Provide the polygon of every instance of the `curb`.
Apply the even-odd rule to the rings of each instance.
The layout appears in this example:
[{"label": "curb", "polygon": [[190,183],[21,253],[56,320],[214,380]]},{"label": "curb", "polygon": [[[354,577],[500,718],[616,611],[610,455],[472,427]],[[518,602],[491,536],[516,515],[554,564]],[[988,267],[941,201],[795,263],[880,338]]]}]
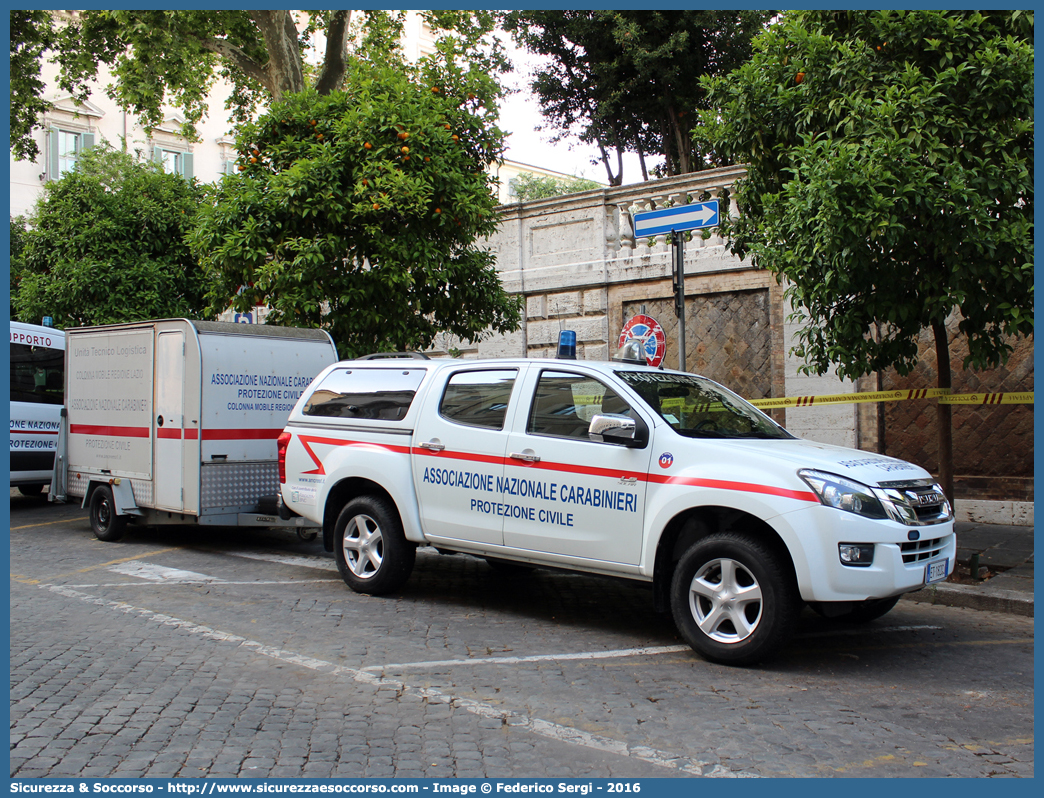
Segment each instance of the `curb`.
[{"label": "curb", "polygon": [[1032,592],[1005,589],[996,587],[974,586],[941,583],[902,595],[902,599],[925,603],[1013,614],[1028,617],[1034,617],[1034,604]]}]

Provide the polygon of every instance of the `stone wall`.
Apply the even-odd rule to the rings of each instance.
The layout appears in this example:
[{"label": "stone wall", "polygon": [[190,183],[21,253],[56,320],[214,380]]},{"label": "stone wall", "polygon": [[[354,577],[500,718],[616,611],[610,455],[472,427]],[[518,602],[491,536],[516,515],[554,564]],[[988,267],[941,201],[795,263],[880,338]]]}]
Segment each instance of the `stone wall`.
[{"label": "stone wall", "polygon": [[[958,497],[967,499],[1033,501],[1033,405],[970,406],[954,405],[952,409],[955,491]],[[927,400],[885,404],[885,449],[888,454],[921,463],[934,473],[938,469],[937,423],[935,402]],[[950,322],[950,351],[954,393],[1033,392],[1033,338],[1017,340],[1013,354],[1005,365],[987,372],[965,371],[962,366],[968,349],[963,339],[956,336],[956,318]],[[886,390],[937,385],[934,340],[930,331],[921,334],[919,345],[921,355],[918,367],[904,378],[891,371],[884,375],[883,383]]]}]

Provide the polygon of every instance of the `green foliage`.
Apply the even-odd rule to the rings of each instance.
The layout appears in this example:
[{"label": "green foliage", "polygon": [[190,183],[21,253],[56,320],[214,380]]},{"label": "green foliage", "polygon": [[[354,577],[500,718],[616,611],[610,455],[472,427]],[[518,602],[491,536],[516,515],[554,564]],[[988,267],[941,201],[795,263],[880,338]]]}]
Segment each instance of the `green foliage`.
[{"label": "green foliage", "polygon": [[9,296],[9,316],[13,319],[17,317],[13,299],[18,286],[18,277],[24,269],[24,258],[23,254],[28,236],[28,223],[24,216],[19,216],[10,218],[10,239]]},{"label": "green foliage", "polygon": [[10,15],[10,26],[11,47],[9,92],[13,100],[22,99],[11,103],[10,138],[13,153],[17,159],[34,159],[38,154],[38,146],[30,134],[39,117],[49,105],[42,97],[45,87],[41,75],[41,59],[44,52],[54,44],[55,34],[50,13],[42,10],[11,10]]},{"label": "green foliage", "polygon": [[312,90],[289,96],[253,124],[244,125],[237,138],[240,173],[223,181],[214,206],[203,209],[191,245],[217,281],[211,299],[215,312],[231,302],[241,311],[261,302],[271,307],[267,323],[327,328],[343,355],[427,347],[441,330],[474,342],[487,327],[504,333],[520,325],[519,301],[504,294],[491,253],[475,246],[476,239],[494,232],[497,221],[485,167],[501,155],[504,135],[496,126],[495,100],[500,86],[487,71],[454,53],[454,44],[442,42],[440,58],[423,61],[415,72],[406,67],[352,61],[345,91],[321,96]]},{"label": "green foliage", "polygon": [[564,178],[556,178],[549,176],[538,176],[534,174],[523,172],[512,180],[514,194],[518,202],[522,202],[540,199],[544,199],[601,188],[604,187],[595,181],[580,177]]},{"label": "green foliage", "polygon": [[12,306],[19,320],[38,324],[44,315],[52,316],[58,328],[171,317],[199,317],[204,304],[202,274],[184,239],[204,194],[200,188],[179,176],[163,173],[154,164],[135,161],[133,157],[104,145],[85,151],[74,170],[48,185],[28,222],[12,219]]},{"label": "green foliage", "polygon": [[639,153],[664,156],[667,175],[696,171],[714,163],[712,154],[695,146],[690,132],[697,121],[696,110],[708,107],[698,79],[703,75],[724,75],[750,57],[752,41],[773,13],[760,11],[734,11],[545,10],[508,12],[504,23],[517,42],[531,52],[551,57],[549,63],[538,71],[532,84],[546,119],[563,137],[578,130],[582,141],[598,144],[611,186],[621,184],[619,158],[615,175],[608,156],[610,149]]},{"label": "green foliage", "polygon": [[790,11],[757,42],[754,59],[728,77],[702,81],[714,110],[705,113],[703,138],[723,158],[748,163],[748,175],[738,186],[739,217],[723,222],[733,250],[788,281],[788,295],[805,322],[796,351],[811,372],[824,373],[835,363],[840,376],[855,377],[892,366],[906,374],[917,363],[917,336],[925,327],[939,330],[954,310],[970,350],[965,366],[994,367],[1008,356],[1010,336],[1033,333],[1033,78],[1032,15],[1021,12],[908,11]]},{"label": "green foliage", "polygon": [[[363,11],[335,10],[299,11],[277,10],[97,10],[69,12],[12,11],[11,147],[17,158],[35,158],[38,152],[31,134],[47,104],[42,98],[44,86],[39,79],[41,58],[52,58],[59,66],[59,87],[85,100],[104,65],[114,77],[106,92],[124,108],[137,116],[147,131],[159,125],[170,107],[178,108],[186,118],[181,134],[196,141],[196,126],[206,113],[210,90],[219,76],[232,87],[227,106],[233,122],[242,123],[254,118],[258,109],[311,85],[320,95],[341,89],[346,73],[350,43],[372,60],[393,63],[403,23],[403,12]],[[437,31],[447,31],[452,42],[475,66],[493,74],[506,68],[502,48],[491,35],[495,21],[491,12],[431,11],[422,13]],[[325,43],[323,53],[312,53],[316,41]],[[55,13],[65,14],[61,26],[54,25]]]}]

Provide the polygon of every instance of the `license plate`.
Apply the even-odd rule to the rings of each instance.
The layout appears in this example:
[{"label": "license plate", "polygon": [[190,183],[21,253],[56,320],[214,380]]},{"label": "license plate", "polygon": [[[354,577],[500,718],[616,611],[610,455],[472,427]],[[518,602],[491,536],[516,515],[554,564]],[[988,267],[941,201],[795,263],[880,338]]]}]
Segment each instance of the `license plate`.
[{"label": "license plate", "polygon": [[925,584],[930,584],[945,579],[948,573],[948,558],[929,563],[926,567],[925,576]]}]

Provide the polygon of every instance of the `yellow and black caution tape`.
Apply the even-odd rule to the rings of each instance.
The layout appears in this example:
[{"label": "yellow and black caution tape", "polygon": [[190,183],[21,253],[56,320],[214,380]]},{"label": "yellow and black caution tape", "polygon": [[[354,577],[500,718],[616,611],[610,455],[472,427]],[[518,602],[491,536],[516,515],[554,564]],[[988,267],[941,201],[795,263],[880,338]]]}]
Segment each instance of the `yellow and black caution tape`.
[{"label": "yellow and black caution tape", "polygon": [[1034,404],[1034,392],[1007,392],[1005,393],[989,393],[955,394],[940,397],[938,401],[942,404],[987,405]]},{"label": "yellow and black caution tape", "polygon": [[[792,408],[839,404],[901,401],[919,399],[936,399],[939,403],[954,405],[1007,405],[1034,404],[1034,392],[1022,392],[954,394],[949,389],[926,388],[875,392],[859,392],[844,394],[787,397],[746,400],[751,404],[761,409]],[[725,408],[719,403],[702,404],[686,407],[684,399],[672,397],[662,401],[661,410],[674,413],[719,411]],[[577,405],[600,405],[603,397],[599,394],[573,397]]]},{"label": "yellow and black caution tape", "polygon": [[749,400],[750,404],[762,409],[804,407],[832,404],[901,401],[913,399],[935,399],[941,403],[950,404],[985,405],[1016,404],[1034,404],[1034,392],[954,394],[948,389],[931,388],[929,389],[899,390],[878,392],[861,392],[846,394],[790,397]]},{"label": "yellow and black caution tape", "polygon": [[901,390],[814,396],[804,396],[748,400],[751,404],[762,409],[769,408],[781,408],[804,407],[818,405],[874,402],[897,401],[912,399],[937,398],[949,394],[948,389],[927,389]]}]

